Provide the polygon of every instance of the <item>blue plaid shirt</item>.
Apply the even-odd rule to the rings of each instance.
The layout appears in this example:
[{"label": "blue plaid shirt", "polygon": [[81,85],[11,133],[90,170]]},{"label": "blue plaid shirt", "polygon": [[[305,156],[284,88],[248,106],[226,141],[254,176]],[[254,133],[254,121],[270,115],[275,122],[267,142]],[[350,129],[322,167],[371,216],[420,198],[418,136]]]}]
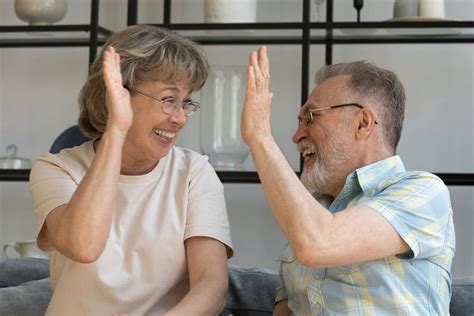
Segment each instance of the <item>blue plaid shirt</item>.
[{"label": "blue plaid shirt", "polygon": [[344,188],[328,209],[334,213],[359,204],[369,206],[381,214],[394,228],[411,249],[412,253],[367,262],[322,269],[305,267],[297,261],[289,245],[280,257],[280,274],[283,286],[277,290],[276,302],[286,298],[294,315],[436,315],[448,315],[451,292],[451,279],[450,270],[455,248],[455,238],[452,212],[448,190],[442,181],[433,174],[419,171],[406,171],[399,156],[394,156],[356,170],[347,177]]}]

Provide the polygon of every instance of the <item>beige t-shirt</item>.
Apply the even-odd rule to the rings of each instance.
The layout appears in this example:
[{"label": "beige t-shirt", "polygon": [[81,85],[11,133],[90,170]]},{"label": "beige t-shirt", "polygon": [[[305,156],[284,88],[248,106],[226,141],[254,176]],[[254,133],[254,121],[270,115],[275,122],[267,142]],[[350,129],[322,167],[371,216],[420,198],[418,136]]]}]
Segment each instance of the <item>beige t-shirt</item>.
[{"label": "beige t-shirt", "polygon": [[[222,185],[206,157],[186,149],[174,147],[157,165],[150,173],[139,176],[128,176],[120,175],[117,198],[111,230],[105,249],[97,261],[89,264],[78,263],[53,250],[51,254],[51,279],[54,292],[46,315],[101,315],[124,314],[134,315],[149,314],[157,315],[162,314],[177,304],[189,290],[184,242],[188,237],[203,236],[215,238],[227,246],[228,254],[232,256],[232,246]],[[30,189],[33,196],[38,235],[49,212],[58,206],[68,202],[92,162],[95,153],[91,141],[80,146],[64,150],[57,154],[47,154],[35,161],[30,178]]]}]

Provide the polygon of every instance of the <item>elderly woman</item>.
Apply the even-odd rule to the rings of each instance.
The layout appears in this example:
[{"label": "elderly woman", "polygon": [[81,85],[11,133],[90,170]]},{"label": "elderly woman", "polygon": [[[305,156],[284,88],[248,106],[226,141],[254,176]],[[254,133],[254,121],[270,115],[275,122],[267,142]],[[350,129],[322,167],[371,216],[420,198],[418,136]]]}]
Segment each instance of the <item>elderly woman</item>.
[{"label": "elderly woman", "polygon": [[156,27],[140,25],[130,27],[111,36],[93,65],[88,79],[81,92],[79,125],[83,133],[92,140],[80,146],[63,150],[58,154],[47,154],[36,160],[31,175],[30,187],[32,192],[37,220],[37,242],[40,248],[50,252],[53,295],[46,315],[174,314],[179,315],[216,315],[224,306],[228,284],[227,258],[233,255],[222,185],[206,158],[190,150],[173,146],[180,131],[185,125],[189,116],[199,109],[199,105],[190,99],[191,93],[202,87],[208,75],[208,64],[205,56],[195,43],[173,32]]}]

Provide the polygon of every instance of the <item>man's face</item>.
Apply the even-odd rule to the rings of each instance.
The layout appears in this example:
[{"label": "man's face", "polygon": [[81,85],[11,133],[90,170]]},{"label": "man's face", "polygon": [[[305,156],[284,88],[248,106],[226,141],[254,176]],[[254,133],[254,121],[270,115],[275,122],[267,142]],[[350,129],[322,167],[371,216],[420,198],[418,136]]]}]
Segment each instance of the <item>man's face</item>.
[{"label": "man's face", "polygon": [[[304,166],[300,181],[312,192],[331,194],[340,181],[345,179],[348,162],[350,162],[353,145],[353,138],[351,122],[347,115],[348,108],[337,108],[314,113],[312,122],[307,125],[303,121],[294,135],[293,140],[304,157]],[[345,85],[350,76],[337,76],[324,81],[313,91],[300,112],[300,117],[308,117],[308,109],[315,109],[353,102]]]}]

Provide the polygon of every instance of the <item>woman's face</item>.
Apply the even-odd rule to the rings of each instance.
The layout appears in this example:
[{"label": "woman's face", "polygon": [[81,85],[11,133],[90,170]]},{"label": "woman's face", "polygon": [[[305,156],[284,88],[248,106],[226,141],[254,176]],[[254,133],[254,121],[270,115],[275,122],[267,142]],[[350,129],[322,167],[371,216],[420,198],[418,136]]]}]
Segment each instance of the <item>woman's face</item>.
[{"label": "woman's face", "polygon": [[181,105],[178,110],[169,114],[164,113],[162,109],[162,101],[173,99],[179,103],[190,100],[190,87],[186,84],[168,84],[156,81],[149,81],[141,84],[135,88],[135,92],[131,91],[131,105],[133,113],[133,121],[126,138],[123,154],[123,161],[130,166],[134,165],[141,166],[151,165],[154,166],[162,157],[166,156],[174,144],[181,129],[185,126],[187,119]]}]

